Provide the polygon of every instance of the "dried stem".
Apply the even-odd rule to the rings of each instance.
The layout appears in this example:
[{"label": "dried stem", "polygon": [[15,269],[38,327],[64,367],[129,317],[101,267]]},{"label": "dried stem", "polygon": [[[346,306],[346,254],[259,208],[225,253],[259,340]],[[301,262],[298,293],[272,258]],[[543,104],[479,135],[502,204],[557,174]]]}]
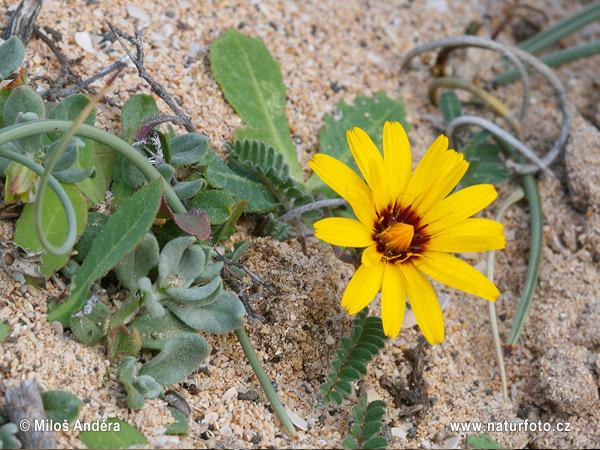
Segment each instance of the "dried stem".
[{"label": "dried stem", "polygon": [[[183,124],[188,132],[196,132],[195,128],[192,123],[191,118],[184,113],[166,91],[164,87],[157,83],[147,72],[144,67],[144,52],[142,40],[143,31],[136,31],[134,36],[130,35],[115,27],[108,21],[107,22],[109,27],[127,54],[138,70],[139,76],[147,82],[153,92],[161,98],[171,109],[174,113],[182,118]],[[132,54],[123,41],[123,38],[136,47],[136,56]]]}]

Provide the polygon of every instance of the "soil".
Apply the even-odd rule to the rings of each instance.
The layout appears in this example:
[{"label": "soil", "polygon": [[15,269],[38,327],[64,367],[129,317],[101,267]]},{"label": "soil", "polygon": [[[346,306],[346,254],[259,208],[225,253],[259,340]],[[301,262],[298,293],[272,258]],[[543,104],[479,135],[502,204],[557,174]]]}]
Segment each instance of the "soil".
[{"label": "soil", "polygon": [[[387,405],[383,432],[392,448],[441,448],[466,447],[466,433],[451,430],[452,422],[530,422],[569,423],[569,432],[541,431],[489,433],[506,448],[598,448],[600,444],[600,410],[599,406],[600,348],[600,142],[597,73],[599,55],[556,69],[573,103],[574,124],[565,154],[551,167],[557,177],[538,176],[544,216],[544,244],[540,276],[531,310],[517,347],[506,359],[510,403],[504,404],[485,301],[437,284],[438,297],[450,300],[444,312],[446,340],[433,348],[424,342],[420,331],[408,323],[371,363],[363,386],[371,399],[382,399]],[[146,69],[190,115],[197,130],[206,134],[219,154],[242,121],[224,99],[209,69],[209,44],[231,27],[263,40],[280,64],[288,96],[287,113],[305,175],[310,172],[306,163],[318,148],[318,135],[324,115],[332,112],[340,99],[351,101],[362,92],[370,96],[382,90],[391,98],[402,99],[412,128],[408,134],[416,162],[439,133],[427,118],[439,112],[426,98],[435,51],[417,58],[416,68],[400,73],[401,58],[416,45],[438,38],[462,34],[471,21],[480,23],[479,35],[489,37],[503,20],[506,3],[493,1],[426,0],[385,2],[324,0],[317,2],[269,1],[122,1],[111,2],[46,0],[37,23],[54,29],[62,38],[57,45],[69,59],[84,58],[73,69],[84,79],[124,56],[123,50],[109,36],[105,18],[128,33],[145,27]],[[188,436],[167,436],[165,426],[173,420],[164,400],[148,400],[141,411],[128,410],[115,371],[101,346],[87,346],[46,319],[47,303],[63,294],[63,289],[51,278],[43,290],[21,285],[0,266],[0,319],[11,326],[11,333],[0,349],[0,405],[4,405],[4,391],[34,376],[44,388],[70,391],[85,402],[78,417],[88,422],[117,416],[141,430],[152,448],[339,448],[350,430],[355,392],[340,407],[322,406],[318,387],[327,375],[339,338],[349,331],[351,319],[340,306],[340,297],[354,269],[338,260],[327,244],[309,238],[305,249],[295,240],[283,242],[249,236],[253,224],[246,220],[231,242],[247,236],[251,242],[243,263],[273,287],[273,292],[250,286],[253,309],[267,320],[247,322],[246,328],[265,369],[300,430],[298,439],[289,438],[273,413],[233,333],[207,337],[213,349],[204,367],[173,388],[179,391],[191,408]],[[524,201],[509,210],[505,217],[507,246],[496,254],[495,282],[502,293],[496,304],[501,340],[508,336],[523,285],[529,250],[529,212]],[[560,111],[550,89],[535,75],[532,105],[526,128],[526,143],[541,155],[559,135]],[[486,77],[503,69],[502,62],[489,52],[456,52],[448,67],[457,75]],[[55,57],[41,40],[34,37],[27,46],[26,65],[30,75],[56,77],[60,70]],[[590,1],[534,0],[527,4],[544,10],[547,18],[532,10],[528,13],[548,26],[590,5]],[[150,91],[131,66],[122,74],[109,96],[122,105],[132,94]],[[500,33],[497,40],[511,44],[533,30],[517,16]],[[96,126],[119,133],[118,108],[100,104]],[[600,39],[600,23],[594,23],[560,42],[564,47]],[[495,93],[513,109],[520,105],[521,86],[516,83]],[[509,183],[499,186],[499,200],[484,214],[492,218],[500,204],[519,184],[513,176]],[[84,447],[74,432],[56,434],[59,447]],[[0,29],[17,3],[0,0]],[[462,254],[463,259],[484,271],[485,254]],[[13,222],[0,222],[0,239],[11,239]],[[379,314],[378,298],[372,303],[371,314]],[[158,100],[162,113],[169,108]]]}]

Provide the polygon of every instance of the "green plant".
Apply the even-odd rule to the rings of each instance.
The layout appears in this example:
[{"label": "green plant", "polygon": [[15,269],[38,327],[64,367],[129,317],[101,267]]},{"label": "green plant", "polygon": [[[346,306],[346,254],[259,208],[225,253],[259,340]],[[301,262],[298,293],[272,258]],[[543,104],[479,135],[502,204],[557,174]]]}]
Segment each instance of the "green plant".
[{"label": "green plant", "polygon": [[354,422],[351,428],[351,435],[344,439],[343,446],[347,449],[383,449],[387,447],[387,440],[381,436],[377,436],[382,427],[382,420],[385,414],[385,402],[377,400],[367,403],[367,392],[361,394],[357,404],[353,406],[352,411]]},{"label": "green plant", "polygon": [[357,381],[367,373],[366,365],[383,347],[387,338],[383,332],[381,319],[377,317],[368,317],[368,307],[358,313],[353,321],[350,336],[340,339],[340,347],[336,352],[336,357],[332,362],[332,370],[328,377],[328,381],[321,385],[320,389],[323,394],[325,402],[331,402],[338,405],[342,403],[343,396],[351,393],[351,382]]}]

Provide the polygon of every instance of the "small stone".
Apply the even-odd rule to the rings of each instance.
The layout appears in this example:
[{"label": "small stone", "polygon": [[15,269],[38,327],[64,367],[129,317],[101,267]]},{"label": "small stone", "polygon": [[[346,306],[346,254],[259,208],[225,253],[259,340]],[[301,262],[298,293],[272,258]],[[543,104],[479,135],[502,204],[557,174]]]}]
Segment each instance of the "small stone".
[{"label": "small stone", "polygon": [[289,409],[285,408],[286,411],[290,419],[294,425],[304,431],[308,431],[308,425],[307,421],[300,417],[300,416]]},{"label": "small stone", "polygon": [[89,33],[86,31],[81,32],[75,32],[74,37],[75,41],[79,47],[86,51],[90,53],[96,53],[90,37]]},{"label": "small stone", "polygon": [[126,8],[128,15],[133,18],[138,19],[143,22],[145,23],[149,23],[150,21],[150,16],[143,10],[135,6],[129,5],[127,5]]}]

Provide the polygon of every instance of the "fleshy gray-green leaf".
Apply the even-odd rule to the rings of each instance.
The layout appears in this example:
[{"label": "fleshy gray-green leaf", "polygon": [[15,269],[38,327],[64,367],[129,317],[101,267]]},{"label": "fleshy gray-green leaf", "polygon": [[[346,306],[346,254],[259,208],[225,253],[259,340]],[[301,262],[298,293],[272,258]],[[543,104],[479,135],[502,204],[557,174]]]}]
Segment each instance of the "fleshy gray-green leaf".
[{"label": "fleshy gray-green leaf", "polygon": [[[17,139],[13,141],[17,146],[19,148],[19,152],[23,154],[32,154],[34,155],[39,154],[42,144],[42,134],[34,135]],[[14,120],[14,124],[18,124],[28,122],[37,121],[39,118],[37,114],[33,112],[19,112]]]},{"label": "fleshy gray-green leaf", "polygon": [[[54,168],[54,172],[59,172],[72,166],[77,160],[79,156],[79,149],[83,147],[85,144],[81,139],[74,137],[67,145],[62,153],[59,157]],[[45,148],[47,149],[44,158],[44,163],[46,165],[51,156],[56,150],[59,147],[60,141],[58,141]]]},{"label": "fleshy gray-green leaf", "polygon": [[169,339],[174,335],[186,332],[194,332],[194,330],[185,324],[167,310],[164,315],[160,317],[156,317],[151,314],[146,314],[134,320],[128,328],[138,328],[142,341],[142,348],[153,350],[161,350]]},{"label": "fleshy gray-green leaf", "polygon": [[165,433],[167,435],[188,435],[188,424],[186,416],[182,412],[177,409],[173,407],[169,406],[168,408],[172,415],[175,420],[174,424],[167,425]]},{"label": "fleshy gray-green leaf", "polygon": [[139,372],[140,375],[150,375],[160,384],[164,386],[180,382],[193,372],[204,360],[209,355],[210,351],[209,345],[203,337],[194,333],[181,333],[173,336],[167,341],[159,354],[141,368]]},{"label": "fleshy gray-green leaf", "polygon": [[186,289],[182,288],[168,288],[166,292],[170,297],[173,300],[177,302],[184,303],[196,306],[204,306],[216,300],[222,288],[222,281],[220,278],[216,278],[207,284],[202,286],[191,287]]},{"label": "fleshy gray-green leaf", "polygon": [[[6,158],[0,157],[0,177],[5,177],[5,172],[11,162],[12,161]],[[10,142],[7,143],[0,146],[0,149],[8,151],[19,154],[20,152],[18,148],[14,143]]]},{"label": "fleshy gray-green leaf", "polygon": [[[373,98],[360,95],[354,100],[354,106],[348,105],[342,99],[336,107],[342,116],[337,122],[332,116],[328,115],[324,118],[324,125],[319,134],[319,144],[320,152],[331,156],[346,164],[358,173],[358,169],[350,151],[346,136],[346,132],[356,127],[363,129],[369,136],[380,151],[382,151],[383,135],[383,129],[386,121],[395,121],[400,122],[406,131],[410,130],[410,125],[405,119],[405,111],[401,100],[391,100],[383,92],[379,92]],[[324,183],[314,173],[309,179],[306,185],[312,190],[324,187]],[[325,191],[333,194],[333,191],[327,188]]]},{"label": "fleshy gray-green leaf", "polygon": [[125,256],[123,260],[114,268],[115,274],[124,287],[130,290],[136,290],[138,287],[137,280],[146,276],[150,270],[158,264],[159,258],[159,246],[157,240],[151,233],[147,233],[137,247]]},{"label": "fleshy gray-green leaf", "polygon": [[245,314],[245,309],[239,298],[227,291],[222,290],[216,300],[209,304],[204,306],[187,305],[171,301],[164,301],[165,306],[182,321],[196,330],[218,334],[227,333],[243,325],[243,318]]},{"label": "fleshy gray-green leaf", "polygon": [[490,449],[491,450],[502,449],[504,448],[493,439],[492,439],[490,435],[486,434],[480,435],[473,435],[468,437],[467,441],[467,445],[471,448],[478,450]]},{"label": "fleshy gray-green leaf", "polygon": [[[81,431],[78,437],[88,449],[115,449],[128,448],[134,446],[146,445],[149,443],[142,434],[136,428],[117,418],[108,418],[105,423],[110,427],[110,431]],[[119,431],[116,431],[115,425],[118,425]]]},{"label": "fleshy gray-green leaf", "polygon": [[155,179],[148,185],[142,188],[127,200],[123,204],[108,220],[91,246],[86,259],[76,274],[72,283],[69,296],[64,302],[53,308],[48,314],[48,321],[60,321],[64,326],[68,325],[71,314],[78,311],[85,304],[90,287],[93,282],[117,264],[130,251],[141,241],[151,225],[159,207],[162,190],[161,179]]},{"label": "fleshy gray-green leaf", "polygon": [[117,153],[108,147],[96,141],[88,139],[85,146],[79,150],[79,157],[73,167],[84,170],[92,166],[97,169],[94,178],[88,178],[77,183],[77,186],[90,201],[95,204],[102,202],[104,199],[111,183],[117,162]]},{"label": "fleshy gray-green leaf", "polygon": [[12,125],[16,123],[16,119],[19,113],[33,113],[40,119],[45,119],[45,109],[43,99],[32,89],[27,84],[13,89],[4,106],[3,113],[4,122],[8,126]]},{"label": "fleshy gray-green leaf", "polygon": [[99,341],[104,335],[104,325],[110,311],[107,306],[100,302],[97,302],[89,314],[85,315],[81,314],[71,316],[70,321],[70,326],[75,336],[84,343],[90,345]]},{"label": "fleshy gray-green leaf", "polygon": [[61,423],[66,420],[68,423],[72,423],[77,417],[79,412],[84,403],[76,396],[68,392],[56,390],[42,392],[42,399],[44,410],[48,419],[56,423]]},{"label": "fleshy gray-green leaf", "polygon": [[199,274],[203,271],[205,263],[205,257],[204,252],[200,246],[195,246],[196,238],[192,236],[184,236],[172,240],[167,243],[161,251],[158,266],[158,273],[157,285],[163,287],[167,287],[168,277],[175,276],[181,277],[188,287]]},{"label": "fleshy gray-green leaf", "polygon": [[154,99],[151,95],[145,94],[136,94],[129,98],[123,106],[120,119],[124,139],[128,142],[133,142],[132,135],[139,123],[145,118],[153,116],[159,113],[158,108]]},{"label": "fleshy gray-green leaf", "polygon": [[158,397],[163,391],[162,386],[152,377],[148,375],[139,375],[135,380],[133,384],[135,388],[144,398],[153,399]]},{"label": "fleshy gray-green leaf", "polygon": [[199,161],[205,156],[210,147],[210,144],[207,136],[196,133],[190,133],[178,136],[170,140],[171,152],[171,165],[178,166],[190,165]]},{"label": "fleshy gray-green leaf", "polygon": [[24,47],[21,41],[15,36],[13,36],[0,45],[0,82],[19,68],[24,58]]},{"label": "fleshy gray-green leaf", "polygon": [[[80,114],[90,101],[84,94],[76,94],[64,98],[60,103],[55,106],[48,116],[49,119],[75,121],[79,114]],[[95,107],[86,118],[83,123],[93,126],[95,124],[96,116]],[[56,141],[62,137],[62,133],[48,133],[49,140]]]},{"label": "fleshy gray-green leaf", "polygon": [[82,171],[78,168],[74,167],[70,167],[64,170],[57,172],[53,173],[53,176],[59,181],[63,183],[73,184],[81,182],[85,180],[91,176],[95,171],[95,167],[91,166],[86,169]]},{"label": "fleshy gray-green leaf", "polygon": [[173,188],[179,199],[183,201],[184,200],[190,199],[198,194],[206,185],[206,181],[204,179],[200,178],[192,181],[181,182],[177,183]]},{"label": "fleshy gray-green leaf", "polygon": [[289,124],[285,115],[286,99],[286,90],[281,74],[280,65],[271,55],[261,39],[253,39],[231,28],[212,43],[210,53],[211,69],[226,98],[247,125],[253,128],[252,138],[261,140],[271,145],[278,151],[283,154],[292,174],[297,180],[302,181],[302,173],[298,160],[295,147],[289,132]]},{"label": "fleshy gray-green leaf", "polygon": [[21,448],[21,443],[16,437],[17,432],[19,431],[17,425],[10,423],[6,423],[0,427],[0,447],[6,449],[17,449]]}]

